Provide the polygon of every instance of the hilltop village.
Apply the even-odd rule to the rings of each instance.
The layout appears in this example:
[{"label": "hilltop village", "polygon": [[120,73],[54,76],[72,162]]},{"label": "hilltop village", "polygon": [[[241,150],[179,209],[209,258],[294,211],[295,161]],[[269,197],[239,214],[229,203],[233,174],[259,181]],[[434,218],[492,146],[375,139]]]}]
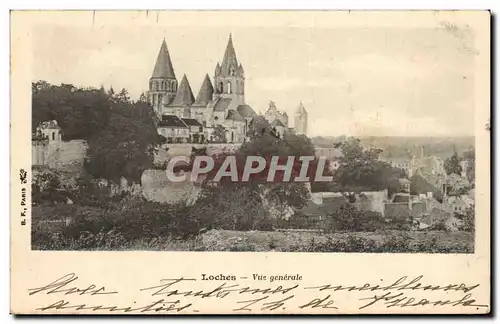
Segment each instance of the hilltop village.
[{"label": "hilltop village", "polygon": [[[277,136],[282,138],[286,132],[307,136],[308,114],[301,101],[294,110],[294,128],[290,124],[290,119],[286,111],[279,110],[274,102],[270,101],[265,113],[260,117],[245,99],[245,74],[242,62],[238,61],[232,38],[230,34],[222,60],[216,64],[212,79],[207,73],[195,97],[186,74],[178,81],[166,41],[162,41],[145,96],[154,113],[156,130],[167,142],[155,152],[155,163],[162,164],[171,157],[177,155],[189,155],[196,149],[205,148],[208,155],[224,151],[233,151],[249,140],[248,130],[257,117],[264,118]],[[320,221],[327,214],[335,213],[349,204],[355,205],[358,210],[378,213],[388,220],[413,220],[417,229],[425,229],[439,221],[451,229],[458,227],[455,213],[463,213],[474,206],[474,184],[470,177],[472,158],[464,158],[457,162],[461,167],[446,171],[444,159],[434,156],[426,156],[422,149],[421,155],[413,154],[411,159],[388,158],[378,157],[377,160],[403,172],[391,190],[388,186],[374,190],[361,190],[355,193],[354,204],[341,190],[333,189],[314,193],[309,185],[310,200],[301,208],[287,208],[279,210],[271,208],[278,218],[289,219],[297,213],[308,219],[308,224]],[[56,120],[47,120],[38,125],[33,135],[32,162],[34,167],[45,167],[79,173],[87,156],[88,143],[82,139],[63,140],[61,128]],[[184,187],[173,187],[166,180],[163,170],[153,169],[144,170],[140,183],[133,183],[124,177],[114,191],[127,191],[144,196],[147,200],[165,203],[174,203],[188,197],[191,203],[195,202],[200,192],[196,184],[186,183]],[[329,147],[316,147],[316,155],[328,157],[330,170],[334,172],[346,164],[342,150],[334,146]],[[108,182],[103,178],[102,183]]]}]

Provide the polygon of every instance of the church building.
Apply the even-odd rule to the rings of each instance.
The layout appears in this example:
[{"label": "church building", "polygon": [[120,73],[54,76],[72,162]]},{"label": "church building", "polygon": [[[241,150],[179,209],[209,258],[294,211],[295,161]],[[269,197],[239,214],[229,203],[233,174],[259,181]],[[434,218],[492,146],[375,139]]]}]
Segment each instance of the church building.
[{"label": "church building", "polygon": [[179,85],[172,63],[165,39],[163,40],[149,84],[148,99],[160,121],[158,127],[159,133],[167,137],[176,136],[175,141],[191,141],[195,140],[201,142],[212,141],[216,140],[214,132],[216,128],[223,129],[226,143],[239,143],[244,142],[249,124],[256,113],[245,101],[245,76],[242,64],[238,62],[231,35],[230,34],[222,61],[216,65],[213,78],[213,84],[207,73],[195,98],[187,76],[184,73]]}]

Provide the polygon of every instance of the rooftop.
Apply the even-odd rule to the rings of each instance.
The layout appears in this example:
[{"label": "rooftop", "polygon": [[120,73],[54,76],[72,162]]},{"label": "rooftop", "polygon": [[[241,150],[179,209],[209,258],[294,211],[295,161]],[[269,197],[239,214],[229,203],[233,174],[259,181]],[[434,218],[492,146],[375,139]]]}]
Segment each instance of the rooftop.
[{"label": "rooftop", "polygon": [[176,128],[187,128],[187,125],[178,117],[174,115],[162,115],[162,119],[159,121],[158,125],[159,127]]}]

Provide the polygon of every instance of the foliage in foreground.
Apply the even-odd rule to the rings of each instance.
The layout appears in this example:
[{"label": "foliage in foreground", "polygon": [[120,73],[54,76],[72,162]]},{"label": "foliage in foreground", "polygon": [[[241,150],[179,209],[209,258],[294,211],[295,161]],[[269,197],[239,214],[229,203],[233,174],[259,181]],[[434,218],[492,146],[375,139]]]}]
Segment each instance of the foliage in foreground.
[{"label": "foliage in foreground", "polygon": [[450,233],[439,231],[437,236],[429,237],[422,241],[413,242],[409,234],[401,231],[384,233],[381,241],[375,240],[369,237],[365,237],[360,233],[351,233],[344,237],[338,237],[331,235],[326,236],[326,240],[320,240],[322,235],[318,233],[318,239],[313,238],[305,240],[299,240],[292,244],[285,244],[274,238],[271,231],[271,238],[262,246],[250,243],[245,239],[235,238],[218,241],[216,245],[203,241],[203,234],[184,239],[177,238],[172,236],[162,237],[145,237],[132,240],[126,240],[124,235],[114,230],[107,231],[103,230],[93,233],[86,231],[75,237],[69,237],[59,232],[42,235],[41,228],[34,228],[33,248],[39,250],[138,250],[161,251],[218,251],[241,252],[264,251],[291,252],[325,252],[348,253],[474,253],[474,246],[469,242],[462,242],[444,243],[442,239]]}]

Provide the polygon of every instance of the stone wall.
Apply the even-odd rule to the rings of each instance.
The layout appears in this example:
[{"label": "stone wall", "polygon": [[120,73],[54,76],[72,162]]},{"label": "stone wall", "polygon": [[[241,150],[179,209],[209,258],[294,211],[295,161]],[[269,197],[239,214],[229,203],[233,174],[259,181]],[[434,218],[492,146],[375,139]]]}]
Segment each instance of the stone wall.
[{"label": "stone wall", "polygon": [[386,203],[384,207],[384,214],[385,218],[391,219],[394,220],[404,220],[409,218],[410,216],[410,212],[409,203],[403,202],[399,202],[397,203]]},{"label": "stone wall", "polygon": [[380,191],[376,191],[362,192],[357,195],[356,204],[355,202],[356,207],[360,210],[368,210],[381,213],[383,216],[385,212],[384,204],[385,204],[387,200],[387,190],[382,190]]},{"label": "stone wall", "polygon": [[142,196],[149,201],[154,201],[164,203],[174,203],[184,201],[189,205],[195,202],[201,190],[200,186],[196,183],[187,181],[178,183],[174,183],[168,180],[166,175],[166,171],[162,170],[145,170],[141,177]]},{"label": "stone wall", "polygon": [[82,169],[88,146],[85,140],[73,140],[71,141],[54,141],[50,142],[44,141],[36,141],[32,142],[32,165],[37,166],[47,166],[51,168],[73,172],[77,172]]}]

